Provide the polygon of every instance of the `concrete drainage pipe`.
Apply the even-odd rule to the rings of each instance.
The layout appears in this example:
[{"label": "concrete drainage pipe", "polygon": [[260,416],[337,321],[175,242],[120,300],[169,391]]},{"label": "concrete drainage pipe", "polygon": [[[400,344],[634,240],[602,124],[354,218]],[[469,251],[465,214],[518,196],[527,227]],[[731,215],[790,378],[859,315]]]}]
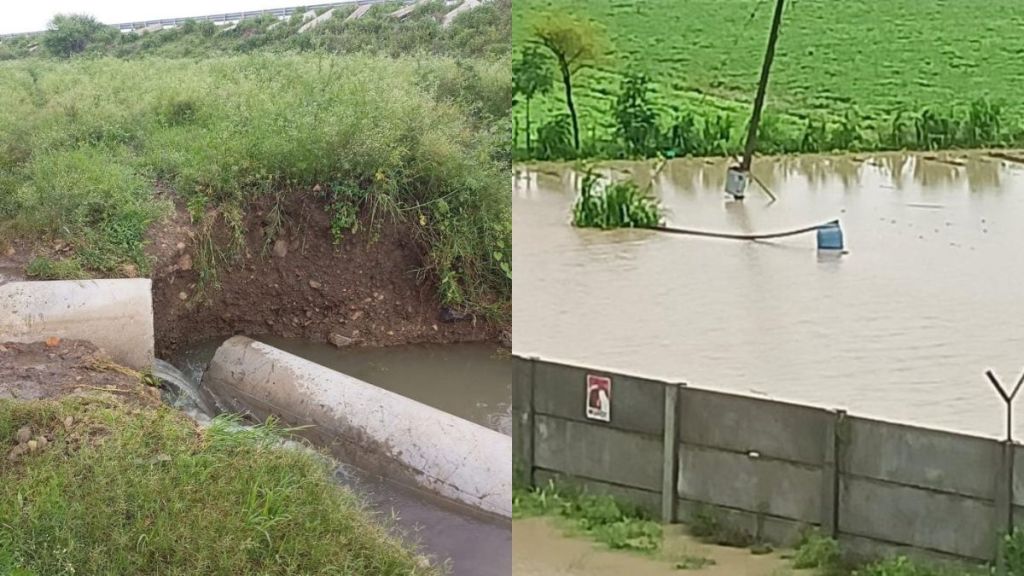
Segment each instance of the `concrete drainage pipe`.
[{"label": "concrete drainage pipe", "polygon": [[302,433],[349,463],[426,489],[447,498],[502,517],[511,518],[512,468],[512,450],[510,437],[240,335],[230,339],[218,349],[205,374],[203,384],[227,409],[238,412],[248,411],[260,419],[275,415],[291,426],[308,426]]}]

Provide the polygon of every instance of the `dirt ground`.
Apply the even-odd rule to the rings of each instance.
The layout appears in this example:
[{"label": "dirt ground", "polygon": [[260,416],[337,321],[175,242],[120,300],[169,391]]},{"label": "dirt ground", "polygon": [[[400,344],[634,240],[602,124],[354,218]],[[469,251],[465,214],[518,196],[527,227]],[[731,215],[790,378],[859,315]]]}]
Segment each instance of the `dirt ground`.
[{"label": "dirt ground", "polygon": [[118,394],[147,405],[156,406],[160,404],[159,389],[140,386],[140,377],[138,373],[114,364],[92,344],[85,341],[52,339],[45,342],[29,343],[0,343],[0,399],[35,400],[57,398],[74,394],[88,393],[97,391]]},{"label": "dirt ground", "polygon": [[[778,553],[755,555],[747,549],[732,548],[703,544],[684,533],[680,526],[666,527],[665,548],[658,557],[610,550],[590,541],[569,537],[549,518],[530,518],[513,521],[513,575],[518,576],[664,576],[686,574],[705,576],[809,576],[812,572],[793,570],[790,563]],[[686,569],[676,564],[687,564]]]},{"label": "dirt ground", "polygon": [[[417,272],[423,267],[423,251],[404,224],[383,221],[377,226],[368,225],[370,215],[364,214],[357,234],[347,233],[337,245],[330,234],[330,221],[321,201],[311,193],[291,193],[276,213],[272,204],[247,206],[244,244],[234,246],[223,215],[212,211],[207,215],[212,225],[193,224],[184,205],[178,201],[173,214],[151,227],[146,251],[154,263],[152,273],[157,355],[165,357],[190,344],[223,336],[268,334],[355,346],[384,346],[414,343],[445,343],[489,340],[510,341],[510,328],[460,311],[444,311],[439,304],[433,279]],[[9,241],[0,247],[0,283],[24,279],[24,268],[34,255],[61,257],[63,247]],[[202,289],[199,261],[210,237],[225,256],[219,263],[215,289]],[[160,195],[173,200],[173,193],[158,187]],[[130,266],[121,276],[136,275]]]}]

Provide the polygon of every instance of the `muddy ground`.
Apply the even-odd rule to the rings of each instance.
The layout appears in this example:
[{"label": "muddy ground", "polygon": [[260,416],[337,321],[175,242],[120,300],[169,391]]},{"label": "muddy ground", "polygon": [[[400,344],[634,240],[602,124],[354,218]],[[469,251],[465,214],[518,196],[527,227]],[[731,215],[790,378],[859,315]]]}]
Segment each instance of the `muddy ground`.
[{"label": "muddy ground", "polygon": [[0,399],[36,400],[58,398],[75,394],[91,393],[97,391],[124,395],[147,405],[156,406],[160,404],[159,389],[140,386],[141,374],[113,363],[90,342],[52,338],[46,342],[28,343],[0,343]]},{"label": "muddy ground", "polygon": [[[370,214],[363,214],[357,233],[346,233],[340,244],[334,241],[323,202],[312,193],[295,192],[275,208],[271,202],[248,206],[244,222],[244,243],[236,242],[222,214],[210,211],[204,223],[194,223],[180,200],[171,215],[151,227],[147,252],[154,264],[152,272],[157,354],[166,357],[193,343],[236,334],[255,336],[266,334],[353,346],[384,346],[414,343],[445,343],[488,340],[510,341],[510,328],[480,316],[442,309],[437,296],[435,278],[423,273],[423,248],[410,233],[410,225],[381,218],[373,224]],[[0,283],[24,278],[25,267],[34,256],[60,257],[66,246],[14,241],[0,247]],[[200,269],[211,240],[221,256],[217,266],[216,282],[201,282]],[[133,267],[124,267],[121,276],[135,276]],[[173,192],[160,191],[164,197],[174,200]]]},{"label": "muddy ground", "polygon": [[762,555],[753,555],[749,549],[733,548],[705,544],[686,534],[680,525],[667,526],[663,551],[655,555],[610,550],[586,539],[568,536],[551,518],[530,518],[513,521],[513,572],[518,576],[617,576],[627,574],[631,576],[668,576],[682,574],[706,576],[813,576],[814,570],[797,570],[778,552]]}]

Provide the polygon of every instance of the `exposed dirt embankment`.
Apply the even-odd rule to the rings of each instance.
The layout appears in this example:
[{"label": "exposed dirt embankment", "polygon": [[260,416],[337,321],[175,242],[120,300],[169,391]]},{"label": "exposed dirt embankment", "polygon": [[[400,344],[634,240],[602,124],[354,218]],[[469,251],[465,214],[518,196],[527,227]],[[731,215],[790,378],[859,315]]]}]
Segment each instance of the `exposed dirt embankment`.
[{"label": "exposed dirt embankment", "polygon": [[[382,220],[372,226],[366,214],[357,233],[346,232],[338,244],[332,236],[329,218],[321,202],[312,195],[294,194],[285,203],[249,206],[244,220],[244,241],[239,245],[221,215],[207,214],[214,224],[208,237],[203,235],[204,226],[192,224],[185,208],[179,205],[173,216],[154,227],[149,249],[156,262],[153,272],[157,355],[164,355],[195,342],[220,336],[271,334],[346,345],[384,346],[411,343],[444,343],[502,338],[507,330],[482,317],[445,310],[439,304],[433,277],[416,272],[422,268],[422,252],[405,224]],[[210,251],[209,237],[225,259],[217,265],[216,288],[203,289],[200,279],[204,250]]]}]

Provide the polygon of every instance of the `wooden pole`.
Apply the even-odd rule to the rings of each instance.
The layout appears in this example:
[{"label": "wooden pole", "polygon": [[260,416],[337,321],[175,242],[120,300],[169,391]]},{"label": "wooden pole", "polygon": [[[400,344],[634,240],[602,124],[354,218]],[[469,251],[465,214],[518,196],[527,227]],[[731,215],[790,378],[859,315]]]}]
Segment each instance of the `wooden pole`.
[{"label": "wooden pole", "polygon": [[770,70],[774,59],[775,49],[779,34],[785,0],[777,0],[770,34],[752,114],[747,136],[744,154],[740,167],[742,171],[749,172],[757,142],[757,135],[767,88]]}]

